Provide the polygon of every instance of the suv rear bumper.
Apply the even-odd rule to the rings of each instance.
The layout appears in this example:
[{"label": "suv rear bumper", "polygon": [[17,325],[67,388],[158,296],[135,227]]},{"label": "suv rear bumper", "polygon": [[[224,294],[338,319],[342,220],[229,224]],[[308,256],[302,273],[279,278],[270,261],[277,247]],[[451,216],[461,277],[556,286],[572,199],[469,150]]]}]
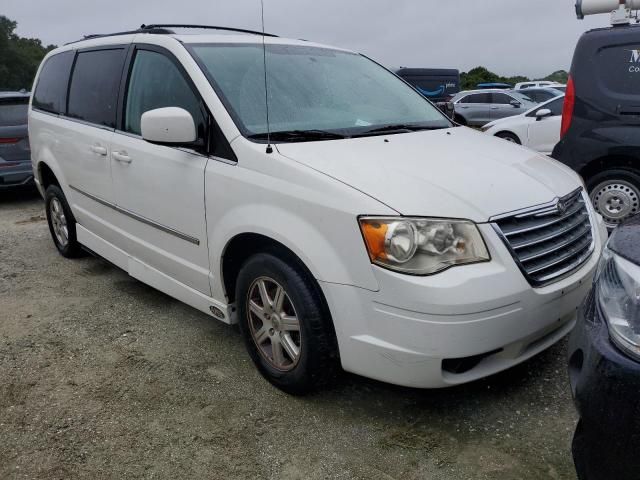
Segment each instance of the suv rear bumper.
[{"label": "suv rear bumper", "polygon": [[31,160],[27,158],[27,160],[13,162],[0,162],[0,189],[5,189],[28,185],[32,185],[34,182],[34,177]]}]

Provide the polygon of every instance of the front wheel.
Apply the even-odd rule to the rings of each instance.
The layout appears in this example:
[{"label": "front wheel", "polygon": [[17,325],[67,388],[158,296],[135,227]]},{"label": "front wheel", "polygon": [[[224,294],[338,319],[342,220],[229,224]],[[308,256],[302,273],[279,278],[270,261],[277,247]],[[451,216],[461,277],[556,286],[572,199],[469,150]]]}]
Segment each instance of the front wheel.
[{"label": "front wheel", "polygon": [[293,394],[305,394],[324,384],[334,376],[337,365],[337,348],[331,319],[322,299],[319,287],[306,271],[292,259],[285,260],[271,253],[262,253],[252,256],[242,267],[238,277],[236,292],[239,324],[248,352],[259,371],[268,381],[285,392]]},{"label": "front wheel", "polygon": [[495,136],[502,139],[515,144],[521,145],[521,141],[520,140],[515,134],[508,132],[500,132],[495,135]]},{"label": "front wheel", "polygon": [[598,174],[591,178],[588,183],[590,197],[596,211],[602,215],[608,229],[612,230],[626,219],[640,212],[640,174],[632,170],[618,169],[613,169]]}]

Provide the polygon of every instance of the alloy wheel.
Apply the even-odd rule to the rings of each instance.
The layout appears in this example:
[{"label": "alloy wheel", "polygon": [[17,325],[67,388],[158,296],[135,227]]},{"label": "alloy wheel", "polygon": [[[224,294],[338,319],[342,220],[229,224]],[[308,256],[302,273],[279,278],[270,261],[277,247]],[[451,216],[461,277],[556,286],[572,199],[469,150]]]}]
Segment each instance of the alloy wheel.
[{"label": "alloy wheel", "polygon": [[283,371],[292,370],[297,364],[300,358],[301,348],[301,338],[300,323],[292,301],[282,285],[270,277],[259,277],[251,284],[247,297],[247,310],[248,322],[251,336],[261,355],[273,368]]},{"label": "alloy wheel", "polygon": [[53,198],[50,202],[49,209],[51,222],[56,239],[59,245],[64,248],[68,244],[69,238],[69,234],[66,217],[61,203],[58,198]]}]

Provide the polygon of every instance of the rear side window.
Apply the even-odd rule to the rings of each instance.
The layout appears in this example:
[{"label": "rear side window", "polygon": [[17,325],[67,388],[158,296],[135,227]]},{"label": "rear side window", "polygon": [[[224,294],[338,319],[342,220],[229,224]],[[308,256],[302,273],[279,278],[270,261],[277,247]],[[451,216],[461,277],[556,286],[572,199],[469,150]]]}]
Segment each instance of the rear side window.
[{"label": "rear side window", "polygon": [[607,47],[600,50],[597,54],[597,61],[600,80],[609,94],[624,96],[633,96],[636,103],[640,94],[640,44],[618,44],[618,45]]},{"label": "rear side window", "polygon": [[0,127],[7,126],[27,125],[28,101],[28,97],[24,98],[20,98],[4,100],[0,100]]},{"label": "rear side window", "polygon": [[37,83],[32,104],[35,108],[56,114],[65,113],[69,76],[73,61],[75,52],[69,51],[49,57],[46,61],[41,70]]},{"label": "rear side window", "polygon": [[68,111],[68,116],[99,125],[115,128],[119,86],[125,57],[125,49],[105,49],[99,50],[80,52],[77,57],[73,71],[69,92]]},{"label": "rear side window", "polygon": [[204,138],[206,128],[206,124],[199,97],[194,92],[178,67],[166,56],[155,51],[139,50],[136,54],[127,90],[125,114],[125,131],[139,135],[141,134],[141,118],[143,113],[150,110],[166,107],[179,107],[185,109],[193,116],[199,138]]}]

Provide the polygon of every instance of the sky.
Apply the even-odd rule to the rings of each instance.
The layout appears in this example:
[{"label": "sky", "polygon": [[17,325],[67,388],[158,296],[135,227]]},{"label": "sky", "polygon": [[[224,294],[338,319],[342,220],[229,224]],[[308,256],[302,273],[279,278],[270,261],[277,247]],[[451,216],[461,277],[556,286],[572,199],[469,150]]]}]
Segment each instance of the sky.
[{"label": "sky", "polygon": [[[286,37],[299,38],[341,47],[361,52],[389,67],[455,68],[466,71],[476,66],[484,66],[497,73],[506,76],[520,74],[530,77],[543,77],[557,70],[569,69],[575,45],[580,35],[591,28],[609,26],[608,15],[598,15],[580,21],[575,18],[574,0],[264,0],[266,31]],[[260,30],[260,0],[1,0],[0,13],[18,22],[17,33],[22,36],[39,38],[46,44],[61,44],[78,39],[87,34],[135,29],[143,23],[180,23],[221,25]]]}]

